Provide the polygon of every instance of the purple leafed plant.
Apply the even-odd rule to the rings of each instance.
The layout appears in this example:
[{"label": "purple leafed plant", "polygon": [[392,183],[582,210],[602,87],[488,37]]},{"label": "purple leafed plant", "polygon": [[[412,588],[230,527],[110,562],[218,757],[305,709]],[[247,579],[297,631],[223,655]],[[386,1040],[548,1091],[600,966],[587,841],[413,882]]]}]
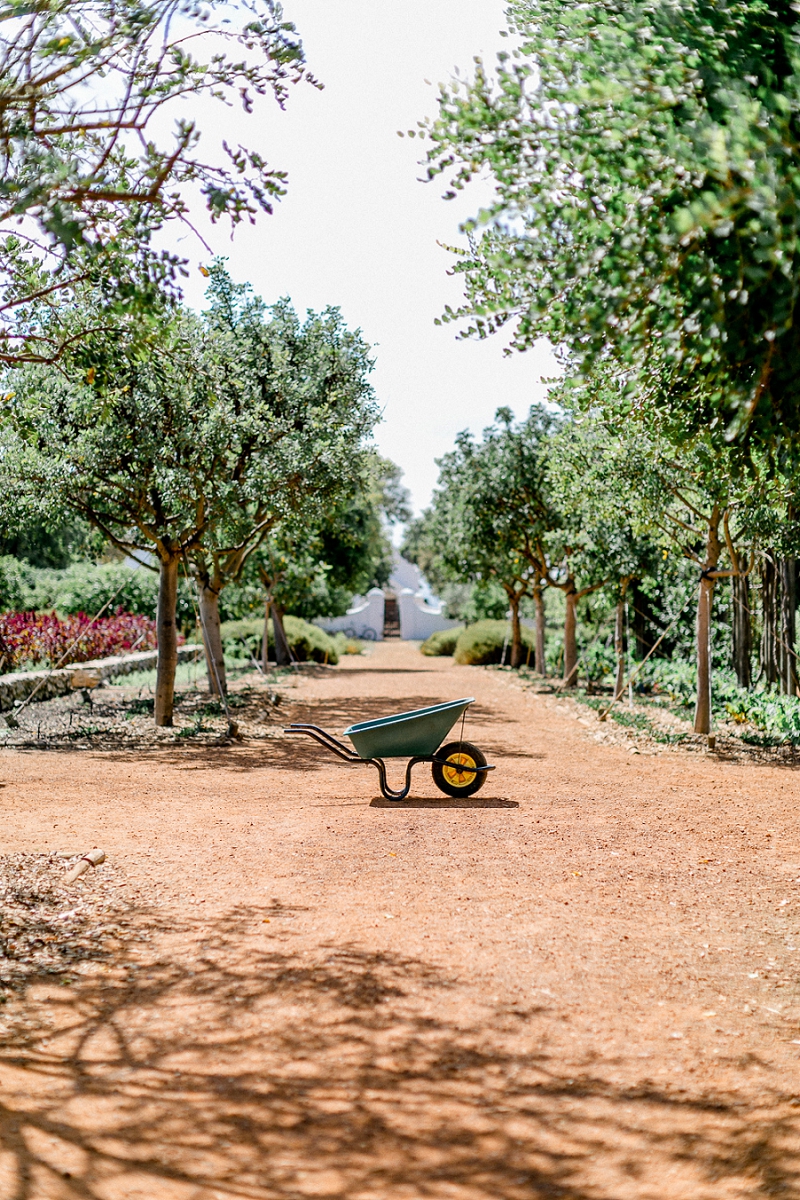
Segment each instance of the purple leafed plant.
[{"label": "purple leafed plant", "polygon": [[120,608],[113,615],[93,621],[84,612],[62,618],[55,613],[19,612],[0,613],[0,671],[10,671],[41,664],[55,667],[69,650],[64,663],[77,663],[136,650],[140,651],[157,648],[156,622],[142,615],[127,613]]}]

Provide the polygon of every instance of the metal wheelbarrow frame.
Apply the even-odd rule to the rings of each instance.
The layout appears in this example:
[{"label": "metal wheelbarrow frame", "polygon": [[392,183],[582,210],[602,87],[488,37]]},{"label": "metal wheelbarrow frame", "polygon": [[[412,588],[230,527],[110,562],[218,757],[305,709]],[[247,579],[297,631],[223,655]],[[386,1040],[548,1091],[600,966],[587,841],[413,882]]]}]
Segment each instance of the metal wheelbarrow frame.
[{"label": "metal wheelbarrow frame", "polygon": [[[496,768],[487,764],[481,750],[464,740],[442,747],[444,739],[475,698],[463,699],[351,725],[345,732],[355,746],[353,750],[321,727],[305,723],[293,723],[283,732],[305,734],[348,763],[374,765],[378,772],[382,795],[388,800],[399,801],[406,798],[410,791],[412,768],[420,762],[433,763],[433,777],[437,787],[454,798],[472,795],[483,785],[487,772]],[[408,757],[403,788],[394,791],[387,782],[385,759]]]}]

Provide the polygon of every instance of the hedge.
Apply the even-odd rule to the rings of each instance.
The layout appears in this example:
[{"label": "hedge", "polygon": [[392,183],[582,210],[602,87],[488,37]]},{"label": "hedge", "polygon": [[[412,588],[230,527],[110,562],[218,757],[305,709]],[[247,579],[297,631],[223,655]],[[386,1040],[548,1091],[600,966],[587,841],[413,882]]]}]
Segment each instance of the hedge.
[{"label": "hedge", "polygon": [[[287,640],[294,656],[299,661],[313,661],[335,665],[339,662],[339,648],[335,639],[318,627],[294,616],[286,615],[283,622]],[[259,662],[260,658],[264,623],[263,618],[251,618],[221,623],[221,634],[225,653],[233,657],[251,656]],[[274,634],[272,620],[269,624],[269,644],[274,657]]]},{"label": "hedge", "polygon": [[[500,663],[504,644],[506,644],[506,663],[509,663],[510,647],[510,622],[486,619],[469,626],[460,632],[455,645],[454,659],[457,663],[471,665]],[[533,631],[523,626],[521,632],[523,645],[526,651],[533,647],[534,637]]]},{"label": "hedge", "polygon": [[454,653],[457,641],[464,627],[459,627],[433,633],[428,639],[423,642],[420,648],[423,654],[429,656],[450,656]]}]

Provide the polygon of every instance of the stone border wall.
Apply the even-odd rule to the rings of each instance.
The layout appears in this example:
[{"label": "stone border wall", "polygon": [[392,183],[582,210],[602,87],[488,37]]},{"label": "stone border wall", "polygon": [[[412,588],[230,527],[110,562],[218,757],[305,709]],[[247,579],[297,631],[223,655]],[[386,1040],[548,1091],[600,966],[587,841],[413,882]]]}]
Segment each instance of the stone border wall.
[{"label": "stone border wall", "polygon": [[[35,701],[51,699],[68,693],[72,690],[72,676],[75,671],[87,671],[98,674],[103,679],[156,668],[158,655],[156,650],[152,650],[79,663],[69,664],[54,671],[43,670],[9,673],[0,676],[0,713],[13,709],[15,702],[23,702],[39,683],[44,680],[36,694]],[[178,647],[178,662],[185,661],[204,655],[202,644],[186,644]]]}]

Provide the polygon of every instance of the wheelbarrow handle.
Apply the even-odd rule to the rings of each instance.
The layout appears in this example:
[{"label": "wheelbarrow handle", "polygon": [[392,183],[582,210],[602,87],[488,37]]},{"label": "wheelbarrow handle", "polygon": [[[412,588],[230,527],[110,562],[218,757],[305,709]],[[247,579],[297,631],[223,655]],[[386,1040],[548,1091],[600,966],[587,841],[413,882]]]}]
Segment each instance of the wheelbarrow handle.
[{"label": "wheelbarrow handle", "polygon": [[323,729],[311,724],[294,723],[283,730],[290,734],[297,733],[304,734],[312,738],[346,761],[351,762],[361,762],[365,761],[348,747]]}]

